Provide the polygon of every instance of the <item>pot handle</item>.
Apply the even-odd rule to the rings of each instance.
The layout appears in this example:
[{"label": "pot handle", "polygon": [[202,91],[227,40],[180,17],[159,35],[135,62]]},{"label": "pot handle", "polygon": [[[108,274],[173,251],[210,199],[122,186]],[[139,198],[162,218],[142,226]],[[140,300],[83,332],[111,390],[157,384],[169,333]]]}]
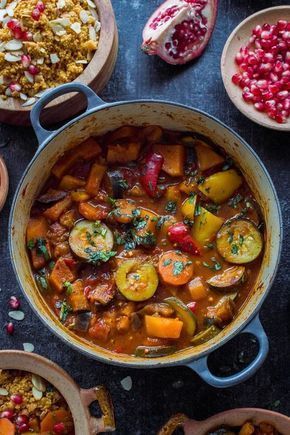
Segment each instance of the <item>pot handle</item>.
[{"label": "pot handle", "polygon": [[101,98],[97,96],[93,90],[87,86],[81,83],[69,83],[67,84],[61,85],[51,90],[46,91],[38,101],[33,107],[31,111],[30,117],[31,123],[40,145],[50,137],[54,135],[57,130],[53,131],[47,130],[42,127],[40,123],[40,115],[43,108],[50,102],[61,95],[66,94],[72,92],[78,92],[83,93],[87,100],[87,107],[85,112],[89,111],[89,110],[101,105],[104,105],[105,103]]},{"label": "pot handle", "polygon": [[90,435],[95,435],[99,433],[106,432],[111,432],[115,430],[115,423],[114,410],[110,394],[104,386],[98,386],[88,389],[81,389],[80,394],[81,396],[81,400],[85,407],[89,407],[89,405],[95,401],[97,401],[100,407],[102,414],[101,418],[97,418],[92,416],[89,417]]},{"label": "pot handle", "polygon": [[234,386],[247,380],[261,367],[267,356],[269,349],[269,342],[258,315],[240,332],[243,333],[249,333],[253,335],[257,338],[259,345],[259,351],[255,359],[243,370],[231,376],[225,377],[219,377],[212,374],[209,369],[207,363],[208,355],[193,362],[186,365],[193,370],[206,382],[210,385],[217,388],[225,388]]}]

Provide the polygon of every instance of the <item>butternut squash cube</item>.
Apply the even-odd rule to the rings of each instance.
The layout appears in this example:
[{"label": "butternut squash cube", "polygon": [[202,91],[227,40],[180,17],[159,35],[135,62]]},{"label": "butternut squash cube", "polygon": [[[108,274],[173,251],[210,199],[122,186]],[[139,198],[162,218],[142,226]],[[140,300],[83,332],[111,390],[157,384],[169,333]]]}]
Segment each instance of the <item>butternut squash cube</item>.
[{"label": "butternut squash cube", "polygon": [[166,173],[172,176],[182,176],[184,172],[185,153],[185,149],[183,145],[169,145],[157,144],[153,146],[153,151],[157,153],[163,155],[164,161],[162,168]]},{"label": "butternut squash cube", "polygon": [[84,294],[84,290],[83,281],[81,280],[76,280],[72,285],[72,290],[68,298],[73,311],[75,312],[82,311],[88,311],[90,308],[88,301],[85,295]]},{"label": "butternut squash cube", "polygon": [[195,145],[195,149],[196,151],[199,168],[201,171],[205,171],[224,162],[224,158],[220,155],[216,153],[213,149],[209,147],[202,141],[198,140]]},{"label": "butternut squash cube", "polygon": [[57,292],[62,293],[64,290],[64,282],[73,282],[75,279],[75,275],[72,271],[66,264],[63,258],[59,258],[56,262],[52,271],[49,277],[49,280],[51,285]]}]

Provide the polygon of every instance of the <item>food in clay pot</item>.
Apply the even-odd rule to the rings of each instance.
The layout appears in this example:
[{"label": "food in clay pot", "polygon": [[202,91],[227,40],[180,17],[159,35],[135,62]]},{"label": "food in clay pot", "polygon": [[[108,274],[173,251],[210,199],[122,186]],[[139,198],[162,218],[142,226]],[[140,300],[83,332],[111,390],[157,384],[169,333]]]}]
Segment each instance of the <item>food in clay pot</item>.
[{"label": "food in clay pot", "polygon": [[149,55],[157,55],[170,64],[184,64],[200,56],[206,47],[210,38],[215,24],[217,12],[217,0],[167,0],[157,9],[149,19],[146,24],[143,31],[143,37],[142,50]]}]

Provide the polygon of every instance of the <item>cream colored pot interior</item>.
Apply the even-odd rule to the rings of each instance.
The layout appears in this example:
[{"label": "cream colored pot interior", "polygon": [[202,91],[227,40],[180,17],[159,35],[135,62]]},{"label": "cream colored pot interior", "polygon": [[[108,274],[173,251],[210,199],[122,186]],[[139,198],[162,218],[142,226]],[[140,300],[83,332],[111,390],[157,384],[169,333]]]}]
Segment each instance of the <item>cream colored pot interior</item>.
[{"label": "cream colored pot interior", "polygon": [[[263,167],[250,149],[245,146],[243,142],[226,128],[203,114],[178,105],[154,102],[133,102],[114,105],[102,108],[81,118],[67,127],[51,140],[33,161],[25,175],[15,201],[11,224],[11,243],[13,260],[18,278],[33,308],[56,334],[88,354],[103,361],[148,367],[160,364],[167,365],[179,362],[187,362],[203,355],[226,341],[245,325],[247,321],[258,309],[272,281],[279,258],[281,233],[279,209],[276,196],[271,183]],[[224,148],[236,161],[244,173],[260,204],[264,214],[267,230],[267,237],[264,260],[257,284],[251,295],[237,319],[230,325],[217,337],[210,342],[196,348],[187,349],[165,358],[160,358],[153,361],[148,361],[124,355],[117,356],[86,341],[76,336],[64,328],[45,305],[33,279],[27,254],[25,248],[25,231],[32,203],[49,175],[51,168],[59,156],[66,150],[78,144],[91,135],[99,135],[125,124],[135,125],[158,124],[164,128],[197,132],[205,135]]]}]

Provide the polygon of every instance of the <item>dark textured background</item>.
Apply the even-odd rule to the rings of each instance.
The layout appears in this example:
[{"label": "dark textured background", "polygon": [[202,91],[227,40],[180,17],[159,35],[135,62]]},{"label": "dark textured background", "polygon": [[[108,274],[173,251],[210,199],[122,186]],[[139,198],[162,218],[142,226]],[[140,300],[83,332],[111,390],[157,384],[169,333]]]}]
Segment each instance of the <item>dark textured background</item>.
[{"label": "dark textured background", "polygon": [[[22,295],[14,277],[10,262],[7,241],[8,216],[14,191],[24,169],[35,152],[36,140],[31,129],[17,128],[0,124],[0,152],[5,157],[10,175],[10,190],[8,200],[0,218],[1,237],[0,242],[0,334],[1,348],[22,349],[22,342],[32,342],[35,346],[35,352],[50,358],[67,370],[83,388],[105,382],[111,391],[115,405],[118,434],[154,434],[172,413],[183,412],[197,419],[202,419],[215,413],[233,407],[252,406],[272,408],[290,415],[290,372],[289,368],[290,336],[290,294],[289,290],[290,264],[289,246],[290,238],[288,231],[290,221],[289,190],[290,135],[267,130],[254,124],[238,112],[228,99],[221,80],[219,64],[221,52],[228,35],[241,20],[260,9],[281,4],[289,4],[289,1],[255,0],[220,0],[217,24],[206,52],[195,62],[183,67],[170,67],[159,59],[145,56],[139,49],[143,25],[160,1],[154,0],[113,0],[120,36],[120,49],[115,71],[109,83],[101,96],[107,101],[152,97],[172,100],[202,109],[219,118],[244,137],[257,152],[270,172],[277,189],[283,211],[285,234],[281,264],[272,290],[261,311],[261,319],[270,340],[270,353],[264,365],[256,375],[244,384],[225,390],[216,390],[206,385],[190,369],[180,367],[142,371],[116,368],[98,363],[83,356],[66,346],[49,332],[32,312],[22,297],[22,307],[26,314],[25,321],[17,323],[14,337],[8,337],[2,328],[8,319],[7,302],[11,294]],[[214,356],[213,366],[220,371],[227,372],[232,363],[235,367],[249,358],[249,341],[238,340],[227,346],[227,351],[220,352]],[[127,375],[132,376],[133,386],[131,392],[125,392],[119,382]]]}]

